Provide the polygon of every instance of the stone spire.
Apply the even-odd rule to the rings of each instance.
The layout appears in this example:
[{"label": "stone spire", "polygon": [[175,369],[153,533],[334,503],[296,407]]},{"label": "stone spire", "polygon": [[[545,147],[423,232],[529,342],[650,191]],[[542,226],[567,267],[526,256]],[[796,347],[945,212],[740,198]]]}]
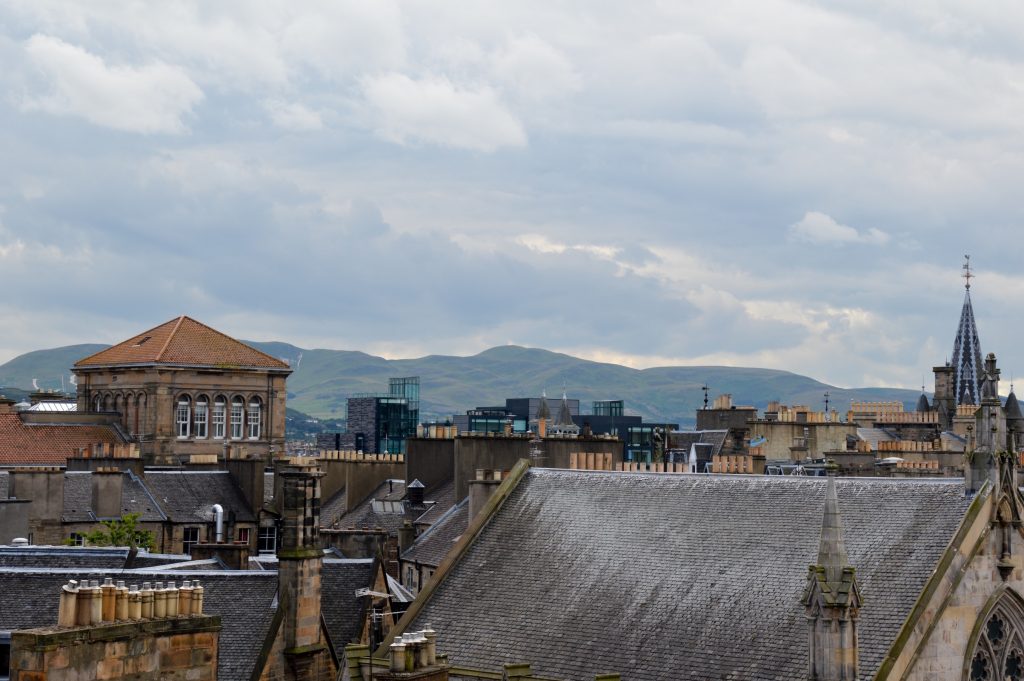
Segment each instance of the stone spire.
[{"label": "stone spire", "polygon": [[849,567],[849,562],[842,536],[841,521],[834,475],[829,475],[827,484],[825,506],[819,548],[817,565],[824,569],[828,585],[837,585],[841,583],[843,578],[843,571]]},{"label": "stone spire", "polygon": [[970,268],[969,256],[965,256],[964,273],[966,291],[953,351],[951,363],[953,370],[953,395],[956,405],[968,404],[973,405],[980,405],[980,391],[982,364],[982,355],[970,295],[970,280],[974,277]]},{"label": "stone spire", "polygon": [[558,416],[555,424],[561,426],[573,426],[574,424],[568,402],[567,398],[567,394],[563,388],[563,393]]},{"label": "stone spire", "polygon": [[859,656],[857,629],[861,599],[854,569],[850,564],[842,535],[842,526],[834,473],[830,470],[827,487],[817,563],[809,567],[807,582],[802,601],[810,624],[809,635],[808,679],[815,681],[854,681],[858,680]]}]

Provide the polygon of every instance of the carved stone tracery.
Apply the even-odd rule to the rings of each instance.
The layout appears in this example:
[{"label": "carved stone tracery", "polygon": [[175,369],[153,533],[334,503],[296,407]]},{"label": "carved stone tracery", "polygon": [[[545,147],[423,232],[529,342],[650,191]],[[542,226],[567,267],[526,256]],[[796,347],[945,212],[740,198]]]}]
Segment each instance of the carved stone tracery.
[{"label": "carved stone tracery", "polygon": [[1019,598],[1006,593],[999,601],[990,613],[978,636],[968,669],[968,681],[1024,681],[1024,609]]}]

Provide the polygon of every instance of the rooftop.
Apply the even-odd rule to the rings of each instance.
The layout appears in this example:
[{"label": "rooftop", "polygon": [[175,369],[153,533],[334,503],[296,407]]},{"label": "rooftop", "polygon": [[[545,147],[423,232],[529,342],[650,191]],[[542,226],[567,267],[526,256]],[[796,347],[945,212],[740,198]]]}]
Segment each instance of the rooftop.
[{"label": "rooftop", "polygon": [[[463,536],[451,567],[442,566],[409,623],[409,632],[429,622],[438,633],[438,645],[457,665],[484,668],[529,658],[544,676],[586,678],[597,672],[622,672],[634,681],[675,681],[688,678],[746,680],[806,676],[807,630],[801,599],[808,567],[817,557],[826,491],[824,478],[622,473],[533,469],[508,482],[507,498],[492,516],[471,522],[470,533],[482,528],[475,537]],[[910,480],[841,478],[837,484],[846,547],[863,593],[860,661],[863,678],[873,676],[969,507],[960,479]]]},{"label": "rooftop", "polygon": [[214,366],[232,368],[255,368],[291,371],[288,364],[226,335],[187,316],[181,316],[120,343],[76,362],[75,368],[103,367],[107,366],[165,364],[190,366]]}]

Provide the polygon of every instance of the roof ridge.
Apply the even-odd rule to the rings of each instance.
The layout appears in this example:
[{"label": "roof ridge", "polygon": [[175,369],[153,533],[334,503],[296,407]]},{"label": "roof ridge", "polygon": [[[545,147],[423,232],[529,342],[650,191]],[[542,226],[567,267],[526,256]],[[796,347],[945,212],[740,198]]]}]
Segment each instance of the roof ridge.
[{"label": "roof ridge", "polygon": [[180,315],[177,320],[174,327],[171,331],[160,350],[157,354],[155,358],[156,361],[160,361],[168,347],[171,341],[180,328],[182,323],[186,317],[185,315]]},{"label": "roof ridge", "polygon": [[[251,345],[210,326],[191,317],[183,314],[181,319],[185,319],[226,339],[242,345],[271,360],[288,366],[287,363]],[[171,335],[173,338],[174,332]],[[176,327],[175,332],[178,331]]]},{"label": "roof ridge", "polygon": [[[75,366],[107,351],[127,341],[119,341],[121,342],[110,344],[105,348],[80,359],[75,362]],[[151,328],[134,335],[127,340],[150,334],[158,329],[167,325],[172,320],[168,320],[157,325]]]}]

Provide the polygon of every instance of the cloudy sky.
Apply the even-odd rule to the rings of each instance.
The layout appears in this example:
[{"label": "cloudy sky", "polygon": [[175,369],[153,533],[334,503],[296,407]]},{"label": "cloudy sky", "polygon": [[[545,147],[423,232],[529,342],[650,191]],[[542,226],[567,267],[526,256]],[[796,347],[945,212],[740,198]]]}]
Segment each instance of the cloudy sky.
[{"label": "cloudy sky", "polygon": [[643,367],[667,364],[729,364],[789,369],[840,385],[914,385],[950,352],[963,295],[959,267],[969,252],[978,272],[972,291],[983,348],[998,353],[1005,374],[1024,374],[1021,180],[1024,170],[1024,10],[1017,2],[830,2],[453,2],[62,2],[8,0],[0,6],[0,264],[7,294],[1,300],[0,362],[27,350],[81,342],[114,342],[184,312],[239,337],[408,357],[430,353],[469,354],[510,342]]}]

